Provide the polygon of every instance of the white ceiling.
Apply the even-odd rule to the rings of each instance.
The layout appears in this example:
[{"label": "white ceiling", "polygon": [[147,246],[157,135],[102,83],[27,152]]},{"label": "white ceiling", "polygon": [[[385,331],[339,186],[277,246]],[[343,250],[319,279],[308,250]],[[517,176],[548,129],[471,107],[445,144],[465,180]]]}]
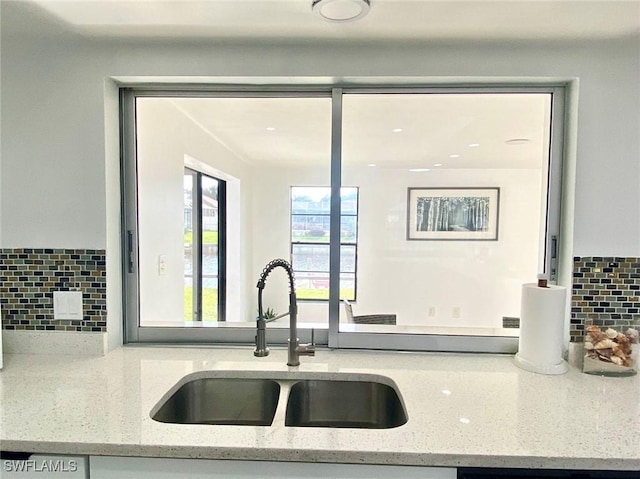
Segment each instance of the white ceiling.
[{"label": "white ceiling", "polygon": [[[444,94],[412,95],[406,94],[366,95],[361,94],[344,96],[343,161],[345,165],[374,165],[378,168],[410,169],[414,168],[441,169],[472,168],[541,168],[548,155],[550,96],[546,94]],[[223,144],[238,158],[254,164],[289,165],[329,165],[331,105],[329,98],[238,98],[160,99],[141,99],[138,107],[143,108],[145,102],[170,102],[216,140]],[[506,142],[515,139],[527,139],[525,143],[513,145]]]},{"label": "white ceiling", "polygon": [[337,24],[324,21],[311,12],[311,0],[116,0],[21,0],[41,7],[61,21],[68,28],[88,36],[188,38],[302,40],[332,39],[365,40],[519,40],[612,38],[638,34],[640,30],[640,0],[607,0],[603,1],[549,0],[452,0],[446,1],[424,0],[373,0],[369,15],[355,23]]}]

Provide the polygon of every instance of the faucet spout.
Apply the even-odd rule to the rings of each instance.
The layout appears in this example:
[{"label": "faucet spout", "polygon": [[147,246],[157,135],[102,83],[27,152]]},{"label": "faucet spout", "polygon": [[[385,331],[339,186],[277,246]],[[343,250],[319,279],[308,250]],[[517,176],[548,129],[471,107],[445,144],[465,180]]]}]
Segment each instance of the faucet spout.
[{"label": "faucet spout", "polygon": [[253,355],[260,357],[268,356],[269,352],[266,343],[266,324],[267,320],[264,317],[262,294],[266,284],[266,280],[271,272],[278,267],[282,267],[286,271],[289,282],[289,311],[282,316],[288,315],[290,319],[289,337],[288,344],[288,358],[287,365],[292,366],[300,365],[299,356],[304,355],[314,356],[315,351],[312,345],[300,345],[297,335],[297,301],[296,297],[294,273],[291,264],[283,259],[275,259],[267,264],[264,268],[257,283],[258,293],[258,315],[256,329],[256,348]]}]

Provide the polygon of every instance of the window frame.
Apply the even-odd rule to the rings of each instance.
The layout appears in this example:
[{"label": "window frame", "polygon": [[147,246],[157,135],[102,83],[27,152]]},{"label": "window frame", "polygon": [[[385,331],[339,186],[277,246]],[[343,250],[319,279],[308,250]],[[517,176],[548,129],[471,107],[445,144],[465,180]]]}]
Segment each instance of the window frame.
[{"label": "window frame", "polygon": [[[356,93],[546,93],[552,94],[547,196],[547,211],[544,235],[545,270],[554,283],[559,277],[558,264],[565,265],[571,253],[559,251],[559,246],[568,244],[560,233],[570,234],[570,229],[561,224],[562,207],[572,203],[561,196],[564,179],[565,132],[572,132],[574,125],[565,112],[569,103],[575,101],[572,80],[530,79],[503,81],[492,79],[471,84],[465,83],[433,84],[430,79],[415,79],[387,78],[379,81],[365,78],[344,79],[343,83],[324,83],[324,78],[311,81],[302,79],[296,84],[289,79],[274,78],[257,86],[251,86],[251,81],[236,85],[238,79],[222,79],[218,84],[209,86],[187,84],[129,85],[120,87],[122,217],[123,313],[125,342],[251,344],[255,335],[255,323],[223,323],[209,328],[141,328],[138,323],[139,311],[137,265],[137,213],[135,101],[138,97],[239,97],[291,96],[332,97],[331,149],[330,272],[328,328],[298,329],[300,339],[303,343],[315,336],[315,344],[338,348],[400,350],[459,351],[513,353],[517,351],[518,336],[509,336],[428,334],[412,332],[375,333],[362,330],[340,331],[339,274],[333,273],[340,270],[340,210],[342,122],[342,95]],[[272,327],[269,334],[269,344],[287,345],[288,329]]]}]

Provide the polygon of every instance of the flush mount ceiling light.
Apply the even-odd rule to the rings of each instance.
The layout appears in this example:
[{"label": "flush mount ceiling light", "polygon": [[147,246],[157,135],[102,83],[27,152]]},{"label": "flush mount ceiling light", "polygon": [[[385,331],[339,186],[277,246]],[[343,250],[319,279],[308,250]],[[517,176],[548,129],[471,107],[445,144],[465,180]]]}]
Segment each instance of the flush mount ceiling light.
[{"label": "flush mount ceiling light", "polygon": [[367,15],[370,9],[370,0],[312,0],[312,10],[325,20],[332,22],[343,23],[355,21]]}]

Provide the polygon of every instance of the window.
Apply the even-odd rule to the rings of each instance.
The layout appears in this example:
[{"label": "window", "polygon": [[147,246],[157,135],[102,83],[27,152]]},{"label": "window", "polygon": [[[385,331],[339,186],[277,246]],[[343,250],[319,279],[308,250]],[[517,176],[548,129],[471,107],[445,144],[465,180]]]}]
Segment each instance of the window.
[{"label": "window", "polygon": [[[329,270],[330,196],[330,187],[291,187],[291,255],[293,268],[296,274],[297,299],[308,300],[329,300]],[[358,187],[341,187],[340,240],[340,299],[355,300],[357,288],[357,235],[358,213]]]},{"label": "window", "polygon": [[225,287],[226,283],[225,252],[226,183],[220,180],[189,168],[185,168],[184,178],[184,321],[225,321]]},{"label": "window", "polygon": [[[338,348],[445,350],[515,352],[519,330],[507,327],[505,319],[519,316],[521,285],[545,271],[555,282],[561,262],[557,256],[561,206],[564,88],[555,86],[470,88],[369,86],[342,88],[332,86],[225,88],[197,91],[184,85],[167,90],[124,89],[123,94],[123,242],[127,342],[207,342],[250,343],[254,340],[257,299],[256,281],[267,263],[276,258],[289,258],[296,274],[299,339]],[[454,198],[461,204],[487,197],[487,232],[445,214],[436,223],[419,208],[426,201],[443,204]],[[288,280],[280,268],[269,277],[262,304],[280,315],[288,308]],[[288,318],[269,323],[267,338],[270,345],[287,344]],[[393,316],[395,324],[362,323],[353,317]],[[417,215],[433,224],[434,232],[417,226]],[[349,317],[343,300],[351,301],[353,314]]]}]

